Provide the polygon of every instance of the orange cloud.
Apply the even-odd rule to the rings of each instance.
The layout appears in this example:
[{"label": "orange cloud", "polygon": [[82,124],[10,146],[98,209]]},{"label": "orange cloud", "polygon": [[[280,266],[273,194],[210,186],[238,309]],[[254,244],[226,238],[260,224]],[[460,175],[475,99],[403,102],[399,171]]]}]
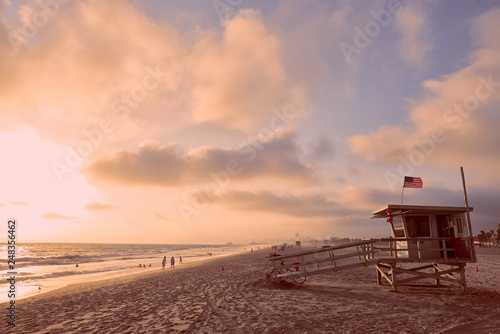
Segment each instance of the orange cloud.
[{"label": "orange cloud", "polygon": [[13,201],[9,203],[15,206],[25,206],[29,204],[29,202],[23,201]]},{"label": "orange cloud", "polygon": [[[289,83],[283,68],[280,41],[267,30],[258,13],[251,10],[244,10],[224,22],[220,30],[198,30],[183,38],[173,27],[161,22],[153,22],[126,1],[117,0],[103,1],[92,0],[83,2],[72,2],[60,7],[58,13],[30,39],[25,41],[15,55],[7,37],[10,32],[21,33],[22,27],[11,27],[0,21],[0,73],[1,128],[13,128],[27,124],[35,127],[41,136],[65,144],[82,140],[92,141],[91,137],[104,121],[109,125],[109,132],[94,137],[98,147],[105,143],[115,143],[134,138],[147,131],[163,134],[177,130],[181,126],[204,123],[215,124],[219,127],[249,131],[259,127],[272,116],[272,110],[286,106],[298,117],[304,113],[305,96],[303,92]],[[27,21],[34,9],[24,5],[18,15]]]},{"label": "orange cloud", "polygon": [[100,203],[96,202],[93,202],[86,204],[84,207],[85,210],[106,210],[116,208],[116,206],[108,204]]},{"label": "orange cloud", "polygon": [[47,212],[43,214],[40,217],[44,219],[55,219],[68,220],[77,219],[77,217],[64,215],[53,212]]},{"label": "orange cloud", "polygon": [[166,220],[168,221],[172,220],[156,212],[154,212],[154,215],[158,218],[162,220]]},{"label": "orange cloud", "polygon": [[[117,114],[112,111],[118,108],[115,99],[122,99],[121,94],[132,94],[136,86],[141,85],[149,67],[154,69],[159,64],[164,64],[162,71],[169,71],[167,64],[173,64],[173,58],[179,58],[178,54],[183,52],[178,42],[175,31],[167,26],[154,24],[125,1],[114,0],[103,2],[99,1],[73,2],[61,7],[59,11],[46,26],[38,30],[37,34],[19,48],[19,52],[13,54],[13,48],[6,41],[0,52],[2,59],[2,76],[0,80],[0,101],[2,108],[0,115],[4,127],[13,127],[27,123],[36,127],[38,132],[45,137],[67,143],[83,131],[98,124],[105,114]],[[26,18],[30,13],[25,5],[19,15]],[[121,132],[128,132],[127,124],[120,123]],[[17,27],[10,27],[10,31],[16,31]],[[120,132],[114,131],[115,137]]]},{"label": "orange cloud", "polygon": [[257,13],[252,10],[243,10],[232,19],[224,22],[224,29],[223,36],[208,34],[200,39],[196,44],[189,60],[192,64],[192,69],[195,80],[193,90],[193,118],[197,123],[211,122],[227,127],[244,130],[249,130],[257,123],[267,118],[272,109],[287,105],[299,114],[303,113],[300,108],[304,105],[304,97],[302,92],[288,83],[281,61],[281,46],[278,38],[269,33]]}]

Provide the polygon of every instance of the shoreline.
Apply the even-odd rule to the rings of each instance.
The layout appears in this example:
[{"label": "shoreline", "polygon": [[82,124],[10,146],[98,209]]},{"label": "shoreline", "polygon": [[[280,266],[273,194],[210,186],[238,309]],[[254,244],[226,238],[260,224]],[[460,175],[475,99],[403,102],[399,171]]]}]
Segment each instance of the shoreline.
[{"label": "shoreline", "polygon": [[[32,292],[28,292],[15,299],[17,304],[22,301],[29,299],[42,297],[52,293],[56,293],[60,291],[66,290],[70,291],[73,288],[78,288],[79,285],[91,288],[94,283],[97,287],[97,283],[104,283],[107,281],[113,282],[128,281],[134,281],[137,277],[146,275],[153,275],[156,273],[186,269],[192,267],[203,264],[203,263],[215,260],[235,256],[245,252],[241,251],[225,255],[220,255],[213,257],[209,257],[204,259],[196,260],[192,262],[176,263],[175,269],[170,269],[169,260],[165,269],[159,268],[145,270],[131,273],[120,273],[120,271],[113,271],[102,273],[83,274],[78,276],[95,276],[96,278],[80,282],[72,283],[54,287],[45,287],[41,290],[35,290]],[[0,308],[9,305],[10,301],[9,299],[0,302]],[[131,269],[135,270],[136,268]]]}]

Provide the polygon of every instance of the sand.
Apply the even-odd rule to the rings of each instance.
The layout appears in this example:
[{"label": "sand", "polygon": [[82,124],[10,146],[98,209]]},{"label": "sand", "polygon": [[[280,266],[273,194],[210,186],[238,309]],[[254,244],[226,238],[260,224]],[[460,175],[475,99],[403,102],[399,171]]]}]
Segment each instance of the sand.
[{"label": "sand", "polygon": [[[388,285],[377,286],[375,267],[362,267],[336,273],[331,273],[310,277],[304,285],[271,283],[265,279],[265,274],[271,271],[266,257],[270,251],[264,250],[208,261],[200,264],[150,272],[145,274],[71,286],[27,299],[17,301],[17,318],[15,330],[7,324],[6,316],[1,316],[0,333],[15,333],[500,333],[500,249],[478,249],[478,272],[473,264],[467,265],[468,293],[462,294],[459,289],[416,288],[412,291],[394,293]],[[0,306],[7,316],[6,303]]]}]

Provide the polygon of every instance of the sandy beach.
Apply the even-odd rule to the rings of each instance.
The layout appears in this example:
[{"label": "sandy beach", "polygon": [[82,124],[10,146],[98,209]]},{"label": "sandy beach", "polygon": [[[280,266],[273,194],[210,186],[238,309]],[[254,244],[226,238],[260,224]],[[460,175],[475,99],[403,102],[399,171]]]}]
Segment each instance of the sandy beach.
[{"label": "sandy beach", "polygon": [[465,295],[457,289],[414,289],[410,291],[393,293],[388,285],[377,286],[375,267],[362,267],[340,272],[309,277],[304,285],[270,283],[264,275],[271,271],[266,257],[270,250],[261,250],[166,270],[71,286],[16,302],[16,328],[7,324],[7,304],[0,305],[3,313],[0,332],[17,333],[500,333],[500,249],[477,249],[478,256],[477,271],[474,263],[466,266],[468,291]]}]

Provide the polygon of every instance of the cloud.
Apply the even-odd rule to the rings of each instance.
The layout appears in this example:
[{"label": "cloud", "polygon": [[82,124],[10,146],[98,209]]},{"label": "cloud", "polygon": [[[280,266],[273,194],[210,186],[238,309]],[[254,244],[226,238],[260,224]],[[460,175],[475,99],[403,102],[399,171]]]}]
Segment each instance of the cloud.
[{"label": "cloud", "polygon": [[309,157],[311,159],[314,161],[321,161],[326,160],[333,159],[336,153],[335,144],[332,138],[331,138],[323,133],[317,137],[313,139],[309,145],[310,148]]},{"label": "cloud", "polygon": [[25,206],[29,204],[29,202],[23,201],[14,201],[10,202],[11,205],[18,206]]},{"label": "cloud", "polygon": [[304,105],[304,96],[302,91],[288,82],[287,77],[282,65],[281,52],[281,44],[278,38],[269,32],[256,11],[252,10],[242,10],[233,18],[223,22],[224,31],[222,37],[212,34],[205,35],[196,43],[189,59],[191,63],[194,78],[192,115],[194,120],[198,123],[215,123],[223,126],[247,131],[253,129],[254,124],[266,119],[273,109],[285,106],[293,109],[298,114],[302,114],[301,109]]},{"label": "cloud", "polygon": [[[121,0],[100,1],[90,0],[63,4],[47,25],[39,28],[34,36],[25,37],[16,52],[6,36],[19,36],[23,34],[23,26],[12,26],[0,21],[0,73],[1,128],[10,129],[28,124],[36,129],[41,136],[67,145],[73,141],[89,139],[104,119],[113,124],[104,141],[102,132],[97,147],[102,143],[116,143],[139,137],[146,131],[161,134],[177,131],[181,127],[197,124],[213,124],[222,128],[249,131],[256,129],[271,117],[273,109],[286,106],[298,116],[305,114],[305,94],[289,81],[282,65],[282,53],[280,39],[268,31],[257,11],[244,10],[223,22],[221,27],[204,30],[198,27],[181,34],[166,22],[152,21],[131,4]],[[39,5],[23,6],[18,14],[25,22],[29,21]]]},{"label": "cloud", "polygon": [[44,219],[55,219],[68,220],[77,219],[77,217],[64,215],[53,212],[47,212],[43,214],[40,217]]},{"label": "cloud", "polygon": [[340,51],[339,46],[342,42],[353,44],[353,28],[357,25],[364,26],[366,19],[363,14],[368,13],[372,3],[357,6],[352,2],[314,2],[293,0],[295,1],[280,1],[271,15],[265,19],[268,25],[281,32],[280,36],[287,51],[284,61],[286,66],[287,74],[291,81],[301,83],[309,98],[317,96],[327,96],[337,99],[350,99],[357,93],[353,87],[357,78],[359,56],[352,57],[354,61],[347,66],[344,54]]},{"label": "cloud", "polygon": [[252,191],[230,190],[221,194],[214,202],[221,203],[233,209],[248,211],[260,211],[276,213],[297,217],[346,217],[355,214],[359,214],[359,210],[347,208],[341,205],[331,197],[319,192],[306,192],[295,194],[288,193],[282,194],[278,194],[268,191]]},{"label": "cloud", "polygon": [[433,44],[428,40],[431,32],[430,23],[427,18],[427,14],[424,9],[422,3],[418,2],[414,2],[406,5],[399,14],[395,16],[395,26],[401,35],[401,40],[399,44],[399,53],[402,59],[409,64],[421,68],[425,66],[425,55],[433,48]]},{"label": "cloud", "polygon": [[154,212],[154,215],[158,218],[162,220],[170,221],[171,219],[168,218],[156,212]]},{"label": "cloud", "polygon": [[[3,60],[2,76],[0,80],[0,102],[3,106],[0,115],[4,127],[14,127],[27,124],[36,127],[39,133],[46,138],[67,143],[84,130],[96,125],[105,114],[112,114],[113,100],[126,93],[130,94],[133,88],[141,84],[148,66],[154,68],[159,64],[171,64],[177,52],[182,52],[175,32],[167,26],[154,24],[124,1],[113,0],[105,2],[96,1],[72,2],[60,7],[48,24],[37,29],[37,33],[26,37],[24,43],[20,45],[17,53],[12,52],[16,49],[11,45],[1,49],[0,53]],[[24,21],[31,19],[29,13],[40,9],[39,5],[33,4],[33,8],[26,6],[21,7],[20,14]],[[23,26],[11,28],[10,33],[23,34]],[[163,71],[169,68],[165,65]]]},{"label": "cloud", "polygon": [[283,179],[296,182],[312,182],[317,178],[314,168],[301,162],[300,157],[301,152],[295,142],[295,134],[291,132],[273,134],[269,137],[258,137],[243,142],[236,148],[209,146],[201,147],[185,152],[176,144],[163,144],[150,140],[142,143],[136,152],[124,150],[111,151],[90,162],[82,171],[88,179],[94,182],[111,182],[121,184],[172,186],[203,182],[229,182],[247,180],[260,177],[266,178]]},{"label": "cloud", "polygon": [[85,210],[91,210],[89,211],[100,210],[106,210],[116,208],[116,206],[108,204],[95,202],[90,202],[92,203],[87,203],[84,207]]},{"label": "cloud", "polygon": [[487,29],[500,14],[500,7],[495,7],[472,21],[471,32],[474,42],[479,48],[471,55],[469,65],[457,71],[433,80],[422,82],[425,93],[422,98],[411,101],[409,124],[397,126],[383,126],[369,134],[353,136],[349,140],[353,153],[368,160],[390,163],[399,163],[405,159],[417,167],[425,163],[436,164],[446,167],[454,167],[463,164],[482,172],[495,172],[500,164],[500,147],[494,143],[500,142],[500,134],[496,126],[500,121],[500,115],[497,111],[500,106],[500,45],[494,33]]},{"label": "cloud", "polygon": [[[468,197],[470,205],[475,209],[471,214],[471,223],[474,233],[477,233],[481,230],[497,229],[500,222],[498,220],[498,203],[500,203],[500,191],[496,188],[490,188],[490,189],[475,187],[468,187]],[[457,194],[458,196],[462,194]]]}]

